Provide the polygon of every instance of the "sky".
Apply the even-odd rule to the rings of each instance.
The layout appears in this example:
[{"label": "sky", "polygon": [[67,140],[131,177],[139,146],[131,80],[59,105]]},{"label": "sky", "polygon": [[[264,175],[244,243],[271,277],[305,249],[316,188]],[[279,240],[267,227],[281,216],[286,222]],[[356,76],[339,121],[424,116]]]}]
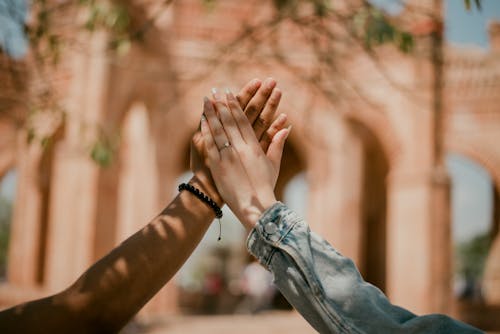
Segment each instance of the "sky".
[{"label": "sky", "polygon": [[[476,235],[487,231],[491,223],[492,197],[491,180],[487,172],[479,166],[464,157],[453,155],[447,156],[447,162],[452,180],[452,214],[454,239],[458,241],[464,241]],[[475,7],[470,11],[465,11],[464,0],[445,0],[445,36],[448,43],[461,46],[473,46],[488,49],[487,23],[493,18],[500,19],[500,0],[482,0],[482,10],[478,11]],[[302,215],[306,215],[307,184],[305,174],[299,174],[289,185],[285,193],[285,201]],[[16,176],[14,172],[10,172],[5,176],[0,184],[0,195],[13,199],[15,190]],[[223,226],[223,230],[227,235],[242,234],[243,230],[231,227],[235,225],[230,222],[236,218],[226,213],[226,222]],[[393,12],[398,10],[398,0],[371,0],[372,2],[387,8]],[[208,233],[206,238],[210,240],[217,239],[218,227],[213,223],[213,229]],[[0,27],[5,31],[3,22],[6,18],[0,15]],[[10,0],[0,0],[0,9],[5,4]]]}]

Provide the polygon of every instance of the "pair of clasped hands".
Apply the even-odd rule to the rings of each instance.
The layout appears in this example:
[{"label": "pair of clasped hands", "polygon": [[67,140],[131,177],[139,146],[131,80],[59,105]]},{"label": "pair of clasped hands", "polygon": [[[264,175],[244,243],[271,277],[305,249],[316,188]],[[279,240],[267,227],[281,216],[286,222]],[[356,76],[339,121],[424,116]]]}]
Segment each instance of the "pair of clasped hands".
[{"label": "pair of clasped hands", "polygon": [[292,127],[285,127],[287,120],[286,114],[275,115],[281,96],[281,92],[277,87],[274,79],[268,78],[262,83],[256,79],[252,80],[236,97],[227,89],[222,92],[212,88],[212,98],[204,97],[203,112],[200,123],[201,131],[198,139],[194,138],[193,143],[199,145],[199,140],[203,140],[205,164],[209,169],[218,193],[212,196],[220,205],[223,200],[228,205],[246,229],[250,231],[264,211],[276,202],[274,188],[278,177],[283,149],[286,140]]}]

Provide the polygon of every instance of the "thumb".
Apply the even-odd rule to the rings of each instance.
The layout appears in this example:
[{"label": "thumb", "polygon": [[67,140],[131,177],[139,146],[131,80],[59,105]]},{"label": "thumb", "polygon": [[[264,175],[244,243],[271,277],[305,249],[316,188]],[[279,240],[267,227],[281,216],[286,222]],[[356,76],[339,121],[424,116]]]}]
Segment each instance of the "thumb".
[{"label": "thumb", "polygon": [[285,142],[291,130],[291,125],[290,127],[278,131],[272,139],[271,143],[266,154],[273,166],[276,171],[279,171],[283,151]]}]

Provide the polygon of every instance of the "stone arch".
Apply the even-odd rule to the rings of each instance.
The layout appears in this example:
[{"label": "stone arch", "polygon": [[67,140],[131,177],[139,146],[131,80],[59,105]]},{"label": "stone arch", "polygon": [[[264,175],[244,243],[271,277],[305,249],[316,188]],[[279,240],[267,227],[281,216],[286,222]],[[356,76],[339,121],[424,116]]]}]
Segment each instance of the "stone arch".
[{"label": "stone arch", "polygon": [[3,159],[0,171],[0,180],[4,178],[7,174],[10,171],[15,168],[16,164],[15,165],[15,160],[13,157],[11,158],[9,153],[6,153],[3,157],[4,153],[0,151],[0,159]]},{"label": "stone arch", "polygon": [[387,154],[387,149],[372,128],[368,128],[364,123],[351,119],[349,123],[354,135],[360,138],[362,147],[361,169],[360,212],[360,246],[358,264],[360,270],[365,279],[382,290],[386,289],[387,263],[387,220],[388,200],[387,177],[389,173],[391,163]]},{"label": "stone arch", "polygon": [[285,188],[292,178],[305,169],[305,160],[301,153],[294,142],[287,140],[284,149],[282,158],[280,174],[279,175],[276,186],[276,195],[278,200],[282,200]]},{"label": "stone arch", "polygon": [[498,169],[498,165],[497,161],[500,161],[500,157],[498,158],[491,154],[483,147],[477,147],[480,145],[476,145],[453,139],[448,141],[446,145],[447,150],[454,153],[465,156],[467,157],[481,166],[489,172],[496,187],[500,187],[500,169]]},{"label": "stone arch", "polygon": [[353,106],[346,115],[346,119],[361,124],[372,132],[379,141],[384,153],[388,160],[391,169],[398,165],[402,149],[400,140],[394,129],[390,120],[386,113],[381,111],[375,110],[361,106]]},{"label": "stone arch", "polygon": [[492,224],[490,233],[492,240],[485,267],[483,280],[484,296],[487,302],[496,305],[500,305],[500,266],[498,265],[500,256],[500,191],[500,173],[495,163],[496,159],[488,152],[483,148],[479,148],[475,145],[457,141],[453,142],[446,147],[452,152],[466,157],[486,170],[491,175],[493,191],[493,201]]}]

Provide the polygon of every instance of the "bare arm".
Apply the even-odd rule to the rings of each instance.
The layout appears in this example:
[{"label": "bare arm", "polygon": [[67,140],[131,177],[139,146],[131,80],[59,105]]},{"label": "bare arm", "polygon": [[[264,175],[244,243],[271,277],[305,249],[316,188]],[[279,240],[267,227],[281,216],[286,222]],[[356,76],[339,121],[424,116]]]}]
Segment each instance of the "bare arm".
[{"label": "bare arm", "polygon": [[[213,211],[193,195],[184,191],[179,194],[152,222],[129,238],[92,266],[71,286],[62,292],[46,298],[25,303],[0,312],[0,333],[114,333],[120,330],[143,305],[176,273],[198,244],[214,217]],[[272,138],[284,124],[283,118],[278,118],[270,127],[266,126],[273,120],[280,96],[273,80],[268,80],[262,84],[258,81],[249,82],[238,96],[239,103],[245,108],[248,119],[254,124],[254,132],[262,139],[262,148],[267,149],[268,143],[267,137]],[[198,132],[193,138],[191,150],[191,167],[195,175],[189,182],[208,195],[221,205],[222,201],[212,181],[209,171],[205,164],[203,140]]]},{"label": "bare arm", "polygon": [[[214,217],[214,211],[188,192],[181,192],[160,215],[145,227],[133,235],[92,266],[70,287],[57,295],[20,305],[0,313],[0,333],[35,333],[39,332],[66,333],[114,333],[123,327],[130,319],[179,269],[200,241]],[[205,187],[194,177],[190,182],[201,189]]]}]

